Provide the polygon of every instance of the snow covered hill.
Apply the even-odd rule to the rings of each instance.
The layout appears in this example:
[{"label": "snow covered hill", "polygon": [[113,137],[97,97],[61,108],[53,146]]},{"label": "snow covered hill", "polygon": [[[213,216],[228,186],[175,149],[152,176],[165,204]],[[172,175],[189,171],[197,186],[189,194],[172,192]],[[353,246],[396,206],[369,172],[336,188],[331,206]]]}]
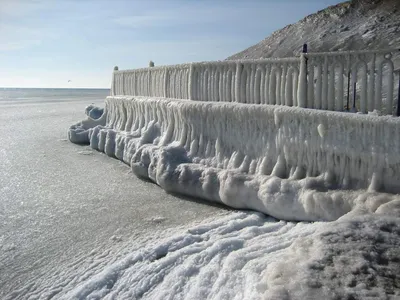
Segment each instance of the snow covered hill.
[{"label": "snow covered hill", "polygon": [[[228,59],[253,59],[273,57],[285,57],[297,55],[301,52],[303,43],[307,43],[310,52],[377,49],[386,48],[400,48],[400,1],[396,0],[352,0],[335,5],[308,16],[296,23],[287,26],[282,29],[275,32],[270,36],[257,44],[229,57]],[[396,55],[395,64],[395,69],[399,69],[400,65],[400,55]]]}]

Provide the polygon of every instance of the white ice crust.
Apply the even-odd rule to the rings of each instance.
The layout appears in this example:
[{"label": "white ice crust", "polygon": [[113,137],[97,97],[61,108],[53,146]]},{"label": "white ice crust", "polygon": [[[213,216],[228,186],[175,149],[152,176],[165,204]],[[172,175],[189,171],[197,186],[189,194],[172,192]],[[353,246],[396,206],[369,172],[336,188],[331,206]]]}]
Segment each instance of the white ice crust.
[{"label": "white ice crust", "polygon": [[226,216],[186,229],[167,234],[143,245],[136,241],[127,243],[121,242],[116,253],[108,254],[109,250],[88,255],[86,259],[80,257],[66,269],[56,269],[54,274],[46,274],[45,280],[26,284],[25,288],[16,292],[5,299],[84,299],[229,299],[245,300],[266,299],[290,300],[317,299],[397,299],[400,295],[399,283],[400,253],[400,223],[399,218],[373,214],[347,216],[333,222],[295,223],[275,220],[260,213],[232,212]]},{"label": "white ice crust", "polygon": [[150,179],[169,192],[183,194],[225,204],[235,208],[256,210],[280,219],[308,221],[325,220],[335,220],[351,211],[384,212],[399,215],[400,197],[394,194],[400,192],[400,137],[400,120],[390,117],[341,113],[282,106],[205,102],[172,99],[123,96],[106,98],[105,114],[96,120],[89,118],[71,127],[69,131],[70,141],[77,143],[90,143],[91,147],[123,161],[131,166],[133,173],[140,177]]}]

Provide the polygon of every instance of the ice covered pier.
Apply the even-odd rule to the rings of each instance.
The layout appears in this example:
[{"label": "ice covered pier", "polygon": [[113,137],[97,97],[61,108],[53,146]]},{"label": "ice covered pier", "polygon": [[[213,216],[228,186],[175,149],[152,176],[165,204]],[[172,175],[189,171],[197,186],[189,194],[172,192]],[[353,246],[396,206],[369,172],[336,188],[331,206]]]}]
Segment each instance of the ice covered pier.
[{"label": "ice covered pier", "polygon": [[[196,63],[113,72],[112,95],[105,100],[105,113],[98,119],[89,118],[69,128],[69,138],[74,143],[90,143],[91,147],[128,163],[136,175],[150,179],[168,191],[194,196],[240,208],[254,209],[281,219],[292,220],[334,220],[347,213],[359,209],[379,213],[391,211],[398,201],[395,194],[400,192],[400,118],[391,116],[396,112],[395,89],[396,74],[391,50],[336,53],[303,53],[300,57],[280,59]],[[356,114],[341,112],[350,105],[361,112],[381,110],[387,115],[369,114]]]}]

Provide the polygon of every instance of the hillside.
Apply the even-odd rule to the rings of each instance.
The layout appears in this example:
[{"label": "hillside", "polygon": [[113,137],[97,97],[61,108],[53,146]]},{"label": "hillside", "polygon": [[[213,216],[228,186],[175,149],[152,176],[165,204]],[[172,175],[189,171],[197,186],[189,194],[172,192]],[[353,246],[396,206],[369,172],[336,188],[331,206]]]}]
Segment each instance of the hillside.
[{"label": "hillside", "polygon": [[[308,16],[296,23],[287,26],[275,32],[270,36],[257,44],[229,57],[228,59],[239,59],[248,58],[255,59],[260,58],[293,56],[301,52],[303,43],[307,43],[309,52],[313,52],[347,50],[375,49],[380,48],[400,48],[400,0],[354,0],[341,3],[337,5],[331,6],[314,14]],[[400,61],[399,56],[396,55],[395,67],[399,69]]]}]

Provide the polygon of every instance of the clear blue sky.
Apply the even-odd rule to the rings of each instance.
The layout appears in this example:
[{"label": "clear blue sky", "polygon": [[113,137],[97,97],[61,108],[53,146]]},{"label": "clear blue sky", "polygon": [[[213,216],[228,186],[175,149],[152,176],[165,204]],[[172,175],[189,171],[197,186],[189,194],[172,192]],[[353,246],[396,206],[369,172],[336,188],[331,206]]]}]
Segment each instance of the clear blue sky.
[{"label": "clear blue sky", "polygon": [[0,87],[110,87],[112,68],[117,65],[122,69],[145,67],[151,59],[158,65],[183,63],[192,61],[221,60],[258,42],[274,31],[328,6],[341,2],[337,0],[167,0],[160,1],[140,0],[0,0]]}]

